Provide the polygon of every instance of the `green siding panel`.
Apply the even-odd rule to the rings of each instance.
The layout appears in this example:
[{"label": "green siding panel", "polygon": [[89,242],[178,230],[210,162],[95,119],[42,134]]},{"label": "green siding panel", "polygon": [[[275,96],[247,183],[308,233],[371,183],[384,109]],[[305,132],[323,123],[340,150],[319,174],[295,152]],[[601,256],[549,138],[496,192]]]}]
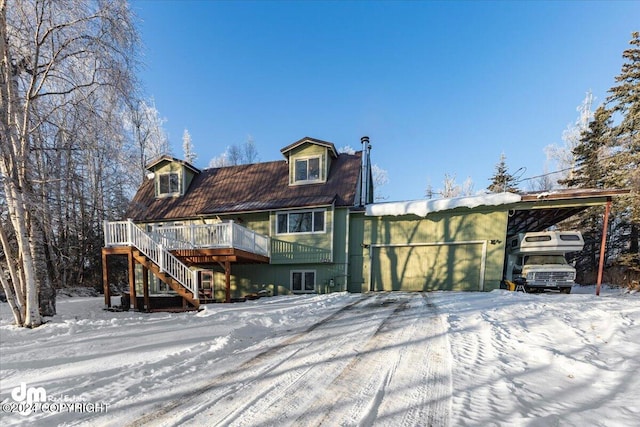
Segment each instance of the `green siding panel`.
[{"label": "green siding panel", "polygon": [[369,291],[365,279],[368,274],[368,263],[365,263],[365,258],[368,254],[363,246],[365,230],[365,218],[363,213],[355,213],[351,212],[349,216],[350,220],[349,227],[349,245],[348,260],[349,264],[348,277],[348,286],[347,288],[349,292],[357,293]]},{"label": "green siding panel", "polygon": [[[336,264],[308,264],[286,265],[264,265],[260,264],[246,265],[238,264],[232,266],[232,296],[240,296],[266,289],[274,295],[290,294],[290,286],[291,271],[316,271],[316,288],[315,293],[327,293],[347,290],[343,272],[343,266]],[[222,284],[225,279],[221,276]]]}]

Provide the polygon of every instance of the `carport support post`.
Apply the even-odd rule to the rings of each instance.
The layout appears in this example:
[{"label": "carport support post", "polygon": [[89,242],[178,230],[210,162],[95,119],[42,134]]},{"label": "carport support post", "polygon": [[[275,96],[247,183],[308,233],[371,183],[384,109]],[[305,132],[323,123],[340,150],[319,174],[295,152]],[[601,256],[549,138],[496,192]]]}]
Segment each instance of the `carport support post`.
[{"label": "carport support post", "polygon": [[596,296],[600,296],[600,291],[602,280],[604,264],[606,248],[606,244],[608,228],[608,222],[609,214],[611,206],[611,198],[608,198],[606,203],[604,216],[603,221],[603,227],[601,243],[599,263],[596,290]]}]

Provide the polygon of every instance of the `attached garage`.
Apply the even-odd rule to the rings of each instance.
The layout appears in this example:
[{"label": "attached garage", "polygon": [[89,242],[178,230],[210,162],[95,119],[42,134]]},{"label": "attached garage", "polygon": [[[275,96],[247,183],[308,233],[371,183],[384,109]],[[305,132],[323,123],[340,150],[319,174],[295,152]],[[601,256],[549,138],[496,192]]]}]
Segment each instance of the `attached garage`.
[{"label": "attached garage", "polygon": [[442,290],[473,291],[484,290],[484,282],[487,248],[487,241],[470,241],[415,244],[411,245],[373,245],[371,249],[371,291],[423,291]]},{"label": "attached garage", "polygon": [[[421,291],[444,290],[487,291],[499,288],[503,275],[506,242],[509,237],[521,232],[545,230],[587,208],[610,204],[612,196],[628,193],[628,190],[562,190],[564,191],[517,194],[507,193],[448,199],[380,203],[367,206],[364,217],[353,220],[353,228],[364,238],[358,246],[351,243],[350,250],[351,266],[349,284],[349,291]],[[350,242],[359,241],[352,235]]]},{"label": "attached garage", "polygon": [[364,219],[363,291],[428,291],[439,290],[480,291],[498,288],[502,277],[505,238],[508,213],[503,204],[521,200],[519,195],[501,194],[464,199],[462,206],[459,199],[388,203],[368,206]]}]

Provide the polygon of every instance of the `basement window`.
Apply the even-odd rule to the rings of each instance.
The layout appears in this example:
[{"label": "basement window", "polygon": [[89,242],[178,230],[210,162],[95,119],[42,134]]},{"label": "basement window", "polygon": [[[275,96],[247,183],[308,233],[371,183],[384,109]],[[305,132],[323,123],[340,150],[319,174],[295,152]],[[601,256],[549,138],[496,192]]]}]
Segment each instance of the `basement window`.
[{"label": "basement window", "polygon": [[312,270],[302,270],[298,271],[291,271],[291,291],[295,293],[311,293],[315,292],[316,271]]}]

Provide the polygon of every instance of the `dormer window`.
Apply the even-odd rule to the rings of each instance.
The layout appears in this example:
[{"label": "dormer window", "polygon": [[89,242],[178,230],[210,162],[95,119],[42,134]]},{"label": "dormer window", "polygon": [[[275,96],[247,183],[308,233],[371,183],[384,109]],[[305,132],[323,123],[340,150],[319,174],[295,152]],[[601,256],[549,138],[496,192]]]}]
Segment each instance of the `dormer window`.
[{"label": "dormer window", "polygon": [[287,160],[289,167],[289,185],[293,186],[311,184],[318,184],[327,182],[333,160],[337,159],[338,154],[333,143],[306,137],[280,150]]},{"label": "dormer window", "polygon": [[154,161],[148,164],[146,168],[149,172],[147,176],[153,183],[154,192],[156,198],[178,197],[184,195],[188,190],[194,179],[200,174],[200,170],[196,168],[191,164],[167,155],[163,155]]},{"label": "dormer window", "polygon": [[320,181],[320,170],[321,160],[320,156],[316,156],[318,157],[314,157],[299,159],[295,159],[295,183],[306,183],[311,182]]},{"label": "dormer window", "polygon": [[159,174],[158,179],[158,196],[171,196],[180,194],[180,183],[179,174],[175,172],[171,172],[169,173],[165,173]]}]

